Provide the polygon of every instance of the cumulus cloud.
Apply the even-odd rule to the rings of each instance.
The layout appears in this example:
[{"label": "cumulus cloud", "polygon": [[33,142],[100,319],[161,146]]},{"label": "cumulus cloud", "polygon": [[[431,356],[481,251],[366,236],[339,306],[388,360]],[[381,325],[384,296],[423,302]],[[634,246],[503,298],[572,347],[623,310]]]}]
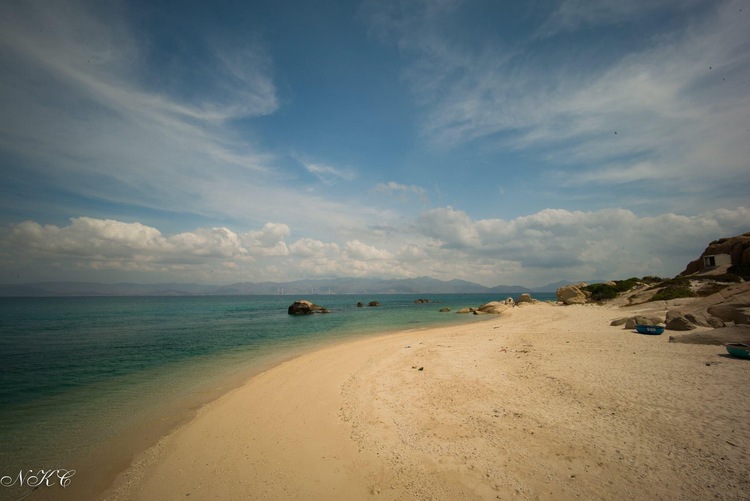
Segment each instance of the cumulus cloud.
[{"label": "cumulus cloud", "polygon": [[258,230],[236,232],[226,227],[204,228],[168,235],[155,228],[139,223],[81,217],[71,220],[68,226],[44,225],[31,221],[11,225],[0,243],[0,275],[4,281],[14,281],[17,275],[34,276],[38,269],[59,279],[71,279],[70,272],[79,279],[96,280],[104,269],[114,273],[141,273],[153,280],[229,282],[298,279],[308,277],[410,277],[428,275],[442,279],[464,278],[491,286],[503,283],[534,286],[565,279],[611,279],[650,275],[672,276],[678,273],[714,239],[749,231],[750,209],[718,210],[691,217],[674,213],[645,217],[623,209],[580,211],[549,209],[512,219],[492,218],[475,220],[462,211],[449,207],[426,210],[415,220],[391,232],[385,242],[376,235],[338,242],[305,237],[293,239],[294,229],[279,223],[268,223]]},{"label": "cumulus cloud", "polygon": [[440,248],[471,258],[487,259],[494,256],[520,265],[528,276],[547,276],[553,281],[555,276],[562,278],[584,277],[613,278],[634,275],[657,274],[674,275],[701,252],[707,243],[716,238],[746,232],[750,210],[742,207],[732,211],[720,210],[696,216],[669,214],[652,217],[640,217],[626,209],[608,209],[588,212],[548,209],[512,220],[494,219],[473,220],[464,212],[449,207],[430,210],[421,215],[416,225],[419,232],[435,240]]}]

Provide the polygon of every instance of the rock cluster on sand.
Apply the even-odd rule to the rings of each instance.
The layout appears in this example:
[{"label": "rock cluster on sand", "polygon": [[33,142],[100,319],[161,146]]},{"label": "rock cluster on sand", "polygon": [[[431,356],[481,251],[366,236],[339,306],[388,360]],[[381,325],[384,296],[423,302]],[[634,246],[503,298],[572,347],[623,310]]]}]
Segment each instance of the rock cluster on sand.
[{"label": "rock cluster on sand", "polygon": [[629,317],[624,317],[613,320],[610,324],[612,326],[624,325],[624,329],[635,329],[637,325],[658,325],[664,323],[664,319],[654,315],[649,316],[639,315]]},{"label": "rock cluster on sand", "polygon": [[476,315],[489,314],[502,314],[517,306],[533,304],[538,302],[537,300],[532,298],[530,294],[523,292],[515,302],[513,298],[509,297],[503,301],[492,301],[484,304],[478,307],[467,307],[459,309],[456,313],[463,314],[472,313]]},{"label": "rock cluster on sand", "polygon": [[697,327],[710,327],[717,328],[724,327],[728,322],[737,325],[750,325],[750,282],[745,282],[730,285],[716,293],[704,298],[699,299],[679,308],[668,310],[666,318],[666,328],[670,330],[691,330]]},{"label": "rock cluster on sand", "polygon": [[298,300],[288,307],[288,314],[293,315],[308,315],[316,313],[330,313],[330,310],[306,300]]}]

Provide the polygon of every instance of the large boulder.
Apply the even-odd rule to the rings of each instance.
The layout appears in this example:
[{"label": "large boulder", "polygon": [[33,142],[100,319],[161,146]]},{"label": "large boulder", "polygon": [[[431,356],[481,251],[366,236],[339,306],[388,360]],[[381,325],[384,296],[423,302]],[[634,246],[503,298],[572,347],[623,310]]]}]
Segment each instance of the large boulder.
[{"label": "large boulder", "polygon": [[[661,317],[653,316],[636,315],[636,316],[625,318],[623,323],[625,329],[635,329],[637,325],[657,325],[662,323]],[[610,325],[621,325],[621,323],[614,323],[617,321],[613,321]]]},{"label": "large boulder", "polygon": [[587,296],[582,289],[587,284],[576,284],[574,285],[569,285],[558,288],[556,292],[557,301],[561,302],[567,305],[580,304],[585,304],[587,300]]},{"label": "large boulder", "polygon": [[330,310],[306,300],[298,300],[288,307],[288,314],[293,315],[308,315],[316,313],[330,313]]},{"label": "large boulder", "polygon": [[536,300],[532,298],[530,294],[528,293],[523,293],[515,300],[516,304],[527,303],[531,303],[536,302]]},{"label": "large boulder", "polygon": [[667,321],[665,328],[669,330],[685,331],[692,330],[697,327],[684,316],[680,315],[672,318]]},{"label": "large boulder", "polygon": [[724,322],[733,322],[737,325],[744,324],[750,324],[750,306],[742,303],[730,303],[713,306],[707,309],[707,313],[713,317],[717,318]]}]

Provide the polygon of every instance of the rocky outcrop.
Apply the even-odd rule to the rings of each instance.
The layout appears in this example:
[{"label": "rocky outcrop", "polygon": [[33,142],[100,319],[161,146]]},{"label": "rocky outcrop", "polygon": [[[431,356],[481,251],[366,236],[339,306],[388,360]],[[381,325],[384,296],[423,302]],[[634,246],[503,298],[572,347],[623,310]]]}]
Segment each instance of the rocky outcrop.
[{"label": "rocky outcrop", "polygon": [[532,298],[530,294],[526,293],[522,293],[515,301],[516,304],[527,303],[531,303],[536,302],[536,300]]},{"label": "rocky outcrop", "polygon": [[731,262],[732,266],[750,266],[750,232],[733,237],[727,238],[722,238],[711,242],[703,252],[699,258],[689,263],[684,271],[679,275],[690,275],[701,271],[705,268],[704,257],[709,255],[728,254],[731,258]]},{"label": "rocky outcrop", "polygon": [[695,329],[696,327],[693,323],[688,320],[685,316],[679,315],[680,316],[675,316],[667,321],[665,328],[669,330],[682,331],[686,331]]},{"label": "rocky outcrop", "polygon": [[637,325],[658,325],[664,323],[664,322],[661,318],[656,316],[651,316],[637,315],[632,317],[626,317],[622,318],[612,321],[610,325],[616,326],[617,325],[623,325],[625,329],[635,329]]},{"label": "rocky outcrop", "polygon": [[744,282],[730,285],[716,293],[688,304],[679,308],[667,311],[666,329],[673,330],[689,330],[689,328],[704,327],[720,328],[729,323],[736,325],[750,325],[750,282]]},{"label": "rocky outcrop", "polygon": [[669,343],[675,343],[714,345],[723,345],[727,343],[739,343],[750,344],[750,325],[739,325],[737,326],[729,326],[715,329],[708,331],[701,331],[669,336]]},{"label": "rocky outcrop", "polygon": [[481,314],[501,314],[505,312],[510,308],[512,308],[512,305],[505,302],[496,301],[492,301],[481,306],[474,311],[474,315]]},{"label": "rocky outcrop", "polygon": [[414,303],[419,304],[423,304],[430,303],[430,301],[429,299],[425,299],[422,298],[414,300]]},{"label": "rocky outcrop", "polygon": [[580,304],[585,304],[587,301],[587,293],[582,289],[588,285],[585,283],[580,283],[578,284],[569,285],[558,288],[556,292],[557,301],[567,305]]},{"label": "rocky outcrop", "polygon": [[308,315],[316,313],[330,313],[330,310],[306,300],[298,300],[288,307],[288,314],[293,315]]},{"label": "rocky outcrop", "polygon": [[381,305],[381,303],[377,301],[372,301],[368,303],[369,308],[370,307],[377,307]]}]

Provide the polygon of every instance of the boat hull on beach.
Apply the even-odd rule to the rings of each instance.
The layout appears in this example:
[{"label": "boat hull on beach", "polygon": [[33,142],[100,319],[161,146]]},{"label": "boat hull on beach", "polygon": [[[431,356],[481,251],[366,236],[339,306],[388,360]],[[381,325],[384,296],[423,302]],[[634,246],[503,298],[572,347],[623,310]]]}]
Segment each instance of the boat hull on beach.
[{"label": "boat hull on beach", "polygon": [[640,324],[635,326],[638,333],[650,335],[661,335],[664,331],[664,327],[656,325],[642,325]]},{"label": "boat hull on beach", "polygon": [[728,353],[732,356],[746,359],[750,359],[750,346],[742,343],[727,343],[725,346]]}]

